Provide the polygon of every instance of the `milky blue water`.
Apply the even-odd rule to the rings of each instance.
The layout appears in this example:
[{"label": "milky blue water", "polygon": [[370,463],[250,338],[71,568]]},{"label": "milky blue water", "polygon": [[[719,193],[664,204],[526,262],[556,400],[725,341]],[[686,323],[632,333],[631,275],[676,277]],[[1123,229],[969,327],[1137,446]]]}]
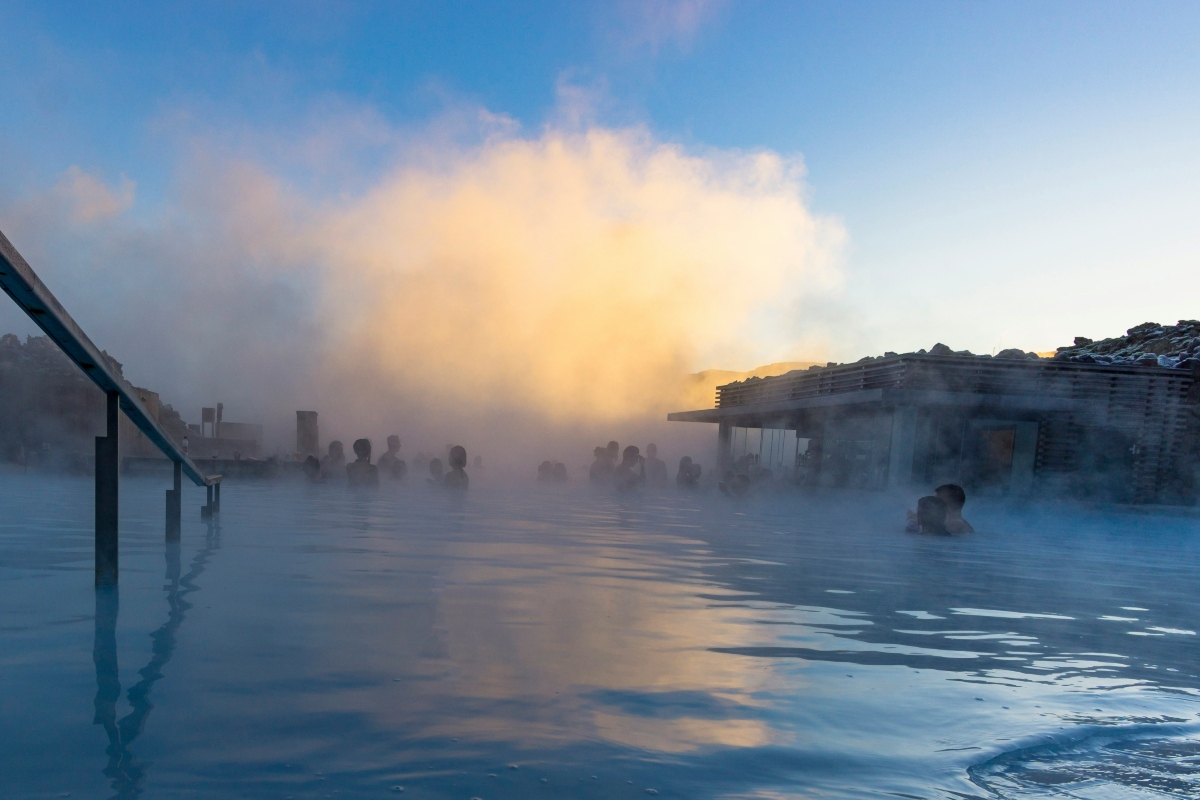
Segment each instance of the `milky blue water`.
[{"label": "milky blue water", "polygon": [[163,543],[163,482],[123,480],[120,593],[92,589],[92,481],[6,473],[0,476],[0,791],[3,797],[408,798],[1044,797],[1200,797],[1200,521],[1196,517],[969,504],[978,535],[946,539],[902,534],[904,500],[863,493],[736,502],[720,496],[666,494],[621,499],[576,487],[491,488],[480,480],[462,500],[419,486],[355,495],[344,487],[252,482],[226,485],[219,528],[199,523],[200,491],[185,488],[182,544]]}]

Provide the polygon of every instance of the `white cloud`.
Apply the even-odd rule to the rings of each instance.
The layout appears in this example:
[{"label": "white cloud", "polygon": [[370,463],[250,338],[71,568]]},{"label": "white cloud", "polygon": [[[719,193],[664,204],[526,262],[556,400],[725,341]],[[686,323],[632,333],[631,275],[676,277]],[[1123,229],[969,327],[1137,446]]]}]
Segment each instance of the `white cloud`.
[{"label": "white cloud", "polygon": [[94,175],[87,173],[77,166],[70,166],[50,194],[52,199],[77,223],[90,224],[108,220],[123,214],[134,205],[136,184],[123,174],[112,188]]}]

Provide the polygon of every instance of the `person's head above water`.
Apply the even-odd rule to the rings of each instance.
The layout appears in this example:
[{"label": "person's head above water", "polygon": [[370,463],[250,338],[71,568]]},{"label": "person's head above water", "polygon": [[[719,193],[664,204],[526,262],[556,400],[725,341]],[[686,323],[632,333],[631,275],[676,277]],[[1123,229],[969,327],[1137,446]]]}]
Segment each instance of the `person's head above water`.
[{"label": "person's head above water", "polygon": [[607,446],[607,453],[615,463],[620,453],[619,443],[614,440],[609,442]]},{"label": "person's head above water", "polygon": [[647,447],[647,458],[652,459],[657,457],[658,448],[655,443],[650,443]]},{"label": "person's head above water", "polygon": [[692,458],[689,456],[684,456],[680,458],[679,467],[680,471],[686,473],[692,465]]},{"label": "person's head above water", "polygon": [[463,446],[459,445],[455,445],[450,449],[448,459],[449,464],[452,469],[464,469],[467,463],[467,452]]},{"label": "person's head above water", "polygon": [[606,457],[608,453],[608,451],[605,447],[601,446],[594,447],[594,457],[598,459]]},{"label": "person's head above water", "polygon": [[960,512],[965,504],[966,497],[964,489],[960,486],[955,484],[946,484],[938,487],[934,490],[934,495],[944,502],[948,510],[952,513],[956,513]]},{"label": "person's head above water", "polygon": [[388,435],[387,440],[388,452],[393,453],[397,452],[401,446],[400,438],[396,435]]},{"label": "person's head above water", "polygon": [[917,505],[917,523],[921,533],[945,534],[946,528],[947,506],[941,499],[935,496],[926,496],[919,499]]},{"label": "person's head above water", "polygon": [[353,443],[353,450],[358,460],[363,461],[369,461],[371,455],[372,447],[370,441],[365,438],[360,438]]},{"label": "person's head above water", "polygon": [[337,457],[339,458],[344,456],[344,448],[343,443],[337,440],[329,442],[328,449],[328,454],[332,457]]},{"label": "person's head above water", "polygon": [[636,464],[640,455],[640,449],[636,446],[630,445],[625,448],[622,454],[622,464]]}]

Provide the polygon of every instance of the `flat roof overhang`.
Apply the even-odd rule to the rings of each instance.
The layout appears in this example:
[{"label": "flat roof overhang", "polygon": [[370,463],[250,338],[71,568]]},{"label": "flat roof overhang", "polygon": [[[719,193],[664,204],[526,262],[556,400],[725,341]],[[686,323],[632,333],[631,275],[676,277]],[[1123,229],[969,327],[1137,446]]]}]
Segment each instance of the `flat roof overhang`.
[{"label": "flat roof overhang", "polygon": [[795,400],[737,405],[728,407],[667,413],[667,421],[718,423],[746,417],[775,417],[793,412],[831,408],[850,408],[872,406],[888,409],[905,406],[933,406],[1015,413],[1065,411],[1079,409],[1081,402],[1073,399],[1038,395],[1015,395],[948,392],[932,390],[914,390],[881,388],[877,389],[814,396]]}]

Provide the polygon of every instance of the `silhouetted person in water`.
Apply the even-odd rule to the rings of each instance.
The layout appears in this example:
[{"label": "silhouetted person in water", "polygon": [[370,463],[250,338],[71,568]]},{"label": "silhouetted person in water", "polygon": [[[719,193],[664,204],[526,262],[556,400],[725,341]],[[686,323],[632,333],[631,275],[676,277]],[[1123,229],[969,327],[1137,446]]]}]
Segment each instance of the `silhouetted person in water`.
[{"label": "silhouetted person in water", "polygon": [[[946,504],[939,498],[935,496],[926,496],[918,500],[915,518],[915,532],[936,535],[945,535],[949,533],[946,527],[947,509]],[[910,524],[910,530],[914,527]]]},{"label": "silhouetted person in water", "polygon": [[443,477],[443,466],[440,458],[434,458],[430,460],[428,467],[430,475],[428,482],[432,485],[440,485]]},{"label": "silhouetted person in water", "polygon": [[727,470],[724,476],[724,480],[719,484],[719,489],[723,492],[729,495],[738,496],[746,494],[750,487],[751,483],[749,476],[743,473],[737,473],[733,470]]},{"label": "silhouetted person in water", "polygon": [[465,470],[467,462],[467,451],[460,445],[456,445],[450,449],[448,458],[450,470],[443,479],[443,484],[446,488],[465,490],[469,485],[469,478]]},{"label": "silhouetted person in water", "polygon": [[404,460],[399,458],[399,452],[401,444],[398,435],[388,435],[387,440],[388,449],[378,460],[379,471],[385,475],[397,480],[403,479],[407,470],[407,465]]},{"label": "silhouetted person in water", "polygon": [[676,480],[677,486],[681,488],[693,489],[698,485],[698,481],[701,474],[701,468],[699,464],[694,464],[690,456],[683,456],[680,461]]},{"label": "silhouetted person in water", "polygon": [[370,463],[371,445],[369,439],[361,438],[354,442],[353,447],[356,457],[356,461],[346,466],[347,479],[351,486],[378,486],[379,482],[378,468]]},{"label": "silhouetted person in water", "polygon": [[546,460],[541,463],[538,468],[538,475],[537,479],[539,482],[554,483],[566,482],[567,478],[566,468],[564,464],[556,461]]},{"label": "silhouetted person in water", "polygon": [[328,453],[321,461],[321,476],[327,480],[330,479],[338,479],[342,476],[345,465],[345,458],[343,445],[341,441],[333,440],[328,447]]},{"label": "silhouetted person in water", "polygon": [[309,455],[303,463],[303,472],[306,478],[311,482],[319,482],[321,475],[321,464],[315,456]]},{"label": "silhouetted person in water", "polygon": [[975,529],[962,517],[962,511],[966,498],[965,492],[961,486],[953,484],[946,484],[936,488],[933,494],[945,503],[947,510],[945,526],[947,531],[952,534],[973,533]]},{"label": "silhouetted person in water", "polygon": [[631,445],[625,448],[622,455],[622,462],[617,468],[613,476],[614,484],[619,491],[629,491],[634,489],[646,482],[645,459],[639,454],[639,448]]},{"label": "silhouetted person in water", "polygon": [[645,467],[648,485],[657,488],[665,488],[668,484],[668,477],[667,466],[663,460],[657,458],[657,454],[658,450],[656,444],[651,443],[647,447],[647,455],[645,461]]},{"label": "silhouetted person in water", "polygon": [[621,454],[618,442],[614,441],[610,441],[608,444],[606,449],[610,463],[614,469],[618,466]]},{"label": "silhouetted person in water", "polygon": [[594,460],[589,469],[589,478],[592,483],[607,483],[612,477],[614,470],[614,465],[609,456],[609,452],[606,448],[597,446],[594,450]]}]

